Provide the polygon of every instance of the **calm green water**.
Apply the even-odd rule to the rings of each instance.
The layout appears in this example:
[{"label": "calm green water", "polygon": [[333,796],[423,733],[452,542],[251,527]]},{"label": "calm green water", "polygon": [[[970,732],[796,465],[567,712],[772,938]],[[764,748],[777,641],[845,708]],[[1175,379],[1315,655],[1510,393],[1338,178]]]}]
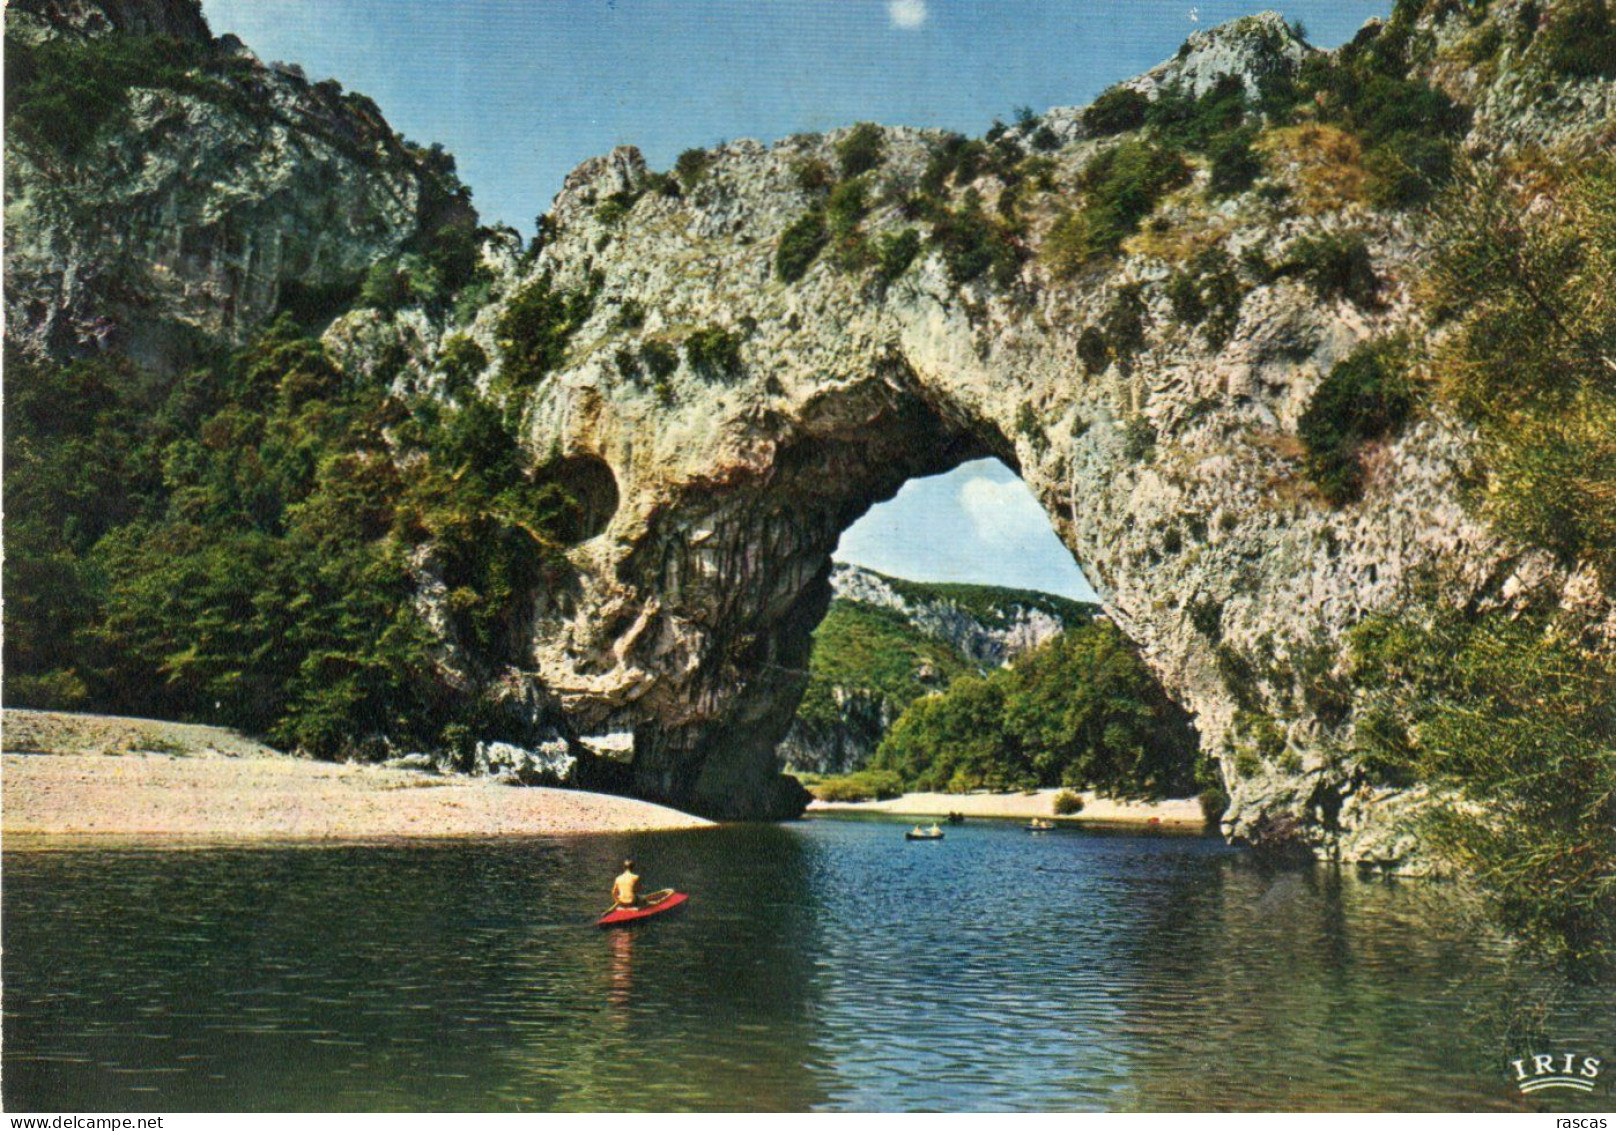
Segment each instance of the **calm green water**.
[{"label": "calm green water", "polygon": [[[1331,871],[1266,872],[1212,840],[1065,832],[1032,837],[1013,825],[967,824],[936,844],[905,844],[900,824],[874,821],[822,820],[629,837],[306,848],[9,852],[4,861],[4,1099],[8,1110],[369,1109],[748,1109],[1595,1108],[1611,1104],[1607,1081],[1595,1097],[1520,1099],[1509,1086],[1507,1060],[1543,1045],[1616,1059],[1610,987],[1588,987],[1550,1005],[1445,890],[1359,882]],[[601,932],[590,925],[623,854],[634,853],[648,882],[693,892],[685,910],[629,931]],[[1511,1035],[1510,1027],[1536,1014],[1546,1036]]]}]

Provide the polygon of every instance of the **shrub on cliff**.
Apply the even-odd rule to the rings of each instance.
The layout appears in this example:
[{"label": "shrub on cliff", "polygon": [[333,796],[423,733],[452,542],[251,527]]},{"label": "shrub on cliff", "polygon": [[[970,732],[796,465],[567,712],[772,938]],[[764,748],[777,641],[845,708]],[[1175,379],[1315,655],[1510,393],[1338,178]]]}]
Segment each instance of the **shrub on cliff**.
[{"label": "shrub on cliff", "polygon": [[883,130],[873,123],[858,123],[835,147],[843,179],[857,177],[878,167],[885,159],[885,142]]},{"label": "shrub on cliff", "polygon": [[1155,138],[1163,145],[1203,152],[1216,140],[1238,129],[1244,122],[1247,110],[1244,80],[1236,75],[1226,74],[1221,76],[1198,97],[1179,87],[1165,89],[1147,108],[1146,119]]},{"label": "shrub on cliff", "polygon": [[208,57],[206,45],[166,37],[116,34],[88,40],[65,34],[34,45],[6,35],[6,117],[8,126],[33,145],[51,148],[72,159],[84,155],[101,126],[127,112],[129,90],[136,88],[162,88],[222,96],[224,89],[208,82],[198,70]]},{"label": "shrub on cliff", "polygon": [[518,291],[507,303],[496,324],[496,339],[504,355],[503,375],[516,388],[529,388],[562,363],[572,336],[593,311],[594,295],[591,290],[557,290],[547,273]]},{"label": "shrub on cliff", "polygon": [[692,370],[710,378],[731,378],[737,376],[742,368],[741,351],[742,335],[717,326],[707,326],[690,334],[684,341],[685,358]]},{"label": "shrub on cliff", "polygon": [[1367,694],[1366,714],[1374,723],[1358,726],[1359,755],[1441,791],[1417,824],[1425,839],[1487,893],[1507,924],[1531,943],[1554,955],[1582,962],[1616,959],[1616,782],[1616,760],[1610,737],[1616,733],[1616,668],[1608,658],[1580,647],[1573,627],[1542,616],[1512,617],[1504,612],[1473,614],[1444,606],[1402,617],[1371,617],[1353,635],[1355,674]]},{"label": "shrub on cliff", "polygon": [[1248,190],[1263,172],[1263,164],[1260,156],[1251,146],[1256,137],[1256,130],[1250,127],[1231,131],[1212,140],[1206,148],[1211,161],[1207,192],[1214,197],[1231,196]]},{"label": "shrub on cliff", "polygon": [[875,253],[877,266],[876,277],[878,284],[883,287],[889,286],[906,272],[920,252],[922,243],[919,232],[912,228],[905,228],[900,232],[883,234],[876,243]]},{"label": "shrub on cliff", "polygon": [[1077,183],[1084,195],[1084,204],[1057,221],[1045,239],[1043,255],[1056,274],[1073,275],[1096,258],[1116,254],[1125,238],[1133,233],[1167,193],[1190,182],[1191,169],[1178,154],[1143,141],[1125,141],[1098,155],[1083,171]]},{"label": "shrub on cliff", "polygon": [[1113,87],[1101,93],[1083,113],[1082,121],[1091,134],[1101,137],[1113,135],[1140,128],[1145,124],[1147,110],[1150,104],[1147,96],[1138,91],[1121,87]]},{"label": "shrub on cliff", "polygon": [[1408,375],[1404,343],[1396,339],[1365,344],[1334,366],[1314,394],[1299,422],[1299,435],[1307,449],[1307,474],[1327,500],[1338,505],[1358,499],[1363,475],[1358,453],[1363,444],[1386,436],[1399,429],[1416,404],[1416,389]]},{"label": "shrub on cliff", "polygon": [[782,234],[775,258],[776,273],[783,282],[792,283],[802,279],[829,239],[823,211],[816,209],[810,211],[786,228]]},{"label": "shrub on cliff", "polygon": [[1021,266],[1021,253],[1006,225],[984,213],[975,190],[967,190],[960,208],[938,215],[931,236],[931,243],[940,250],[951,280],[959,286],[986,276],[998,287],[1005,288],[1014,282]]},{"label": "shrub on cliff", "polygon": [[712,155],[705,150],[697,148],[691,148],[680,153],[675,163],[675,173],[682,188],[687,192],[694,188],[704,177],[712,161]]},{"label": "shrub on cliff", "polygon": [[1331,232],[1299,239],[1293,246],[1279,274],[1299,276],[1322,302],[1342,298],[1366,309],[1377,304],[1381,284],[1367,242],[1361,234]]},{"label": "shrub on cliff", "polygon": [[1441,397],[1480,430],[1477,455],[1483,512],[1503,535],[1549,549],[1566,565],[1589,562],[1609,586],[1616,575],[1616,395],[1611,376],[1616,350],[1616,159],[1604,156],[1591,161],[1554,167],[1559,184],[1541,195],[1468,171],[1439,207],[1441,225],[1430,272],[1430,316],[1453,324],[1436,359]]},{"label": "shrub on cliff", "polygon": [[1575,79],[1616,78],[1616,20],[1612,19],[1606,0],[1565,0],[1551,9],[1531,48],[1531,56],[1554,73]]}]

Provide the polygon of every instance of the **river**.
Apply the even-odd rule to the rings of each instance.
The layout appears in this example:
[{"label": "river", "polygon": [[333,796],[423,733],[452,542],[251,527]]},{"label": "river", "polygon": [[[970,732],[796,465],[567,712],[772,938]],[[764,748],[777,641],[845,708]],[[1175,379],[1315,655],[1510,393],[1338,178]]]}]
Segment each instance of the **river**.
[{"label": "river", "polygon": [[[1610,986],[1563,990],[1521,964],[1450,887],[1363,881],[1336,870],[1269,871],[1211,838],[1065,831],[1032,836],[1011,823],[970,822],[936,843],[906,843],[896,821],[822,818],[787,825],[586,838],[171,850],[128,846],[7,852],[4,863],[4,1101],[8,1110],[589,1109],[1595,1109],[1611,1102],[1607,1081],[1596,1096],[1515,1093],[1508,1061],[1543,1045],[1614,1059]],[[632,853],[648,883],[692,892],[686,908],[628,931],[595,930],[616,863]]]}]

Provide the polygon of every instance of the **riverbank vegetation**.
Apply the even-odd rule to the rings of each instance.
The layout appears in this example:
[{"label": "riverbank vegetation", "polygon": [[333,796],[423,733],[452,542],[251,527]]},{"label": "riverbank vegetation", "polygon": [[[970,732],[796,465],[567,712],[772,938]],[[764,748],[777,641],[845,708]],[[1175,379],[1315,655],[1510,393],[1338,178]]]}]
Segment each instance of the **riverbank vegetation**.
[{"label": "riverbank vegetation", "polygon": [[[1432,785],[1439,794],[1417,822],[1427,842],[1486,892],[1506,923],[1541,951],[1597,965],[1616,956],[1616,668],[1610,646],[1579,620],[1576,609],[1547,598],[1525,610],[1455,608],[1416,599],[1403,616],[1370,619],[1354,635],[1355,676],[1365,697],[1356,734],[1364,770],[1384,785]],[[1432,358],[1437,401],[1476,427],[1471,503],[1504,538],[1551,552],[1567,570],[1586,572],[1604,594],[1616,576],[1616,160],[1604,155],[1541,166],[1514,183],[1462,169],[1439,209],[1439,235],[1424,292],[1428,315],[1445,330]]]},{"label": "riverbank vegetation", "polygon": [[518,640],[510,612],[559,573],[561,545],[580,517],[562,486],[532,473],[501,408],[465,390],[457,402],[401,399],[390,391],[395,371],[382,364],[363,374],[339,369],[321,344],[284,316],[247,347],[171,380],[160,380],[119,357],[46,364],[12,356],[7,363],[5,690],[9,705],[141,714],[227,724],[321,757],[382,752],[382,737],[423,748],[456,747],[473,723],[482,735],[501,731],[473,696],[451,692],[437,671],[435,641],[415,603],[425,576],[440,583],[445,623],[474,665],[493,670],[510,658]]},{"label": "riverbank vegetation", "polygon": [[897,720],[878,750],[872,767],[896,773],[907,789],[927,791],[1018,790],[1060,786],[1095,789],[1110,797],[1156,799],[1195,792],[1196,743],[1186,718],[1168,700],[1132,645],[1109,621],[1074,626],[1009,667],[954,681],[945,692],[919,699]]}]

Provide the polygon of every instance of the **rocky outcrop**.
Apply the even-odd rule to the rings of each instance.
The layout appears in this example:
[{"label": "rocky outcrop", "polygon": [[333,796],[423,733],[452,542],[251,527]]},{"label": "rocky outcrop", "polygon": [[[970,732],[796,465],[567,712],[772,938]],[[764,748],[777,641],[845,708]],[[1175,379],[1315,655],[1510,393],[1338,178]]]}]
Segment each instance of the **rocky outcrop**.
[{"label": "rocky outcrop", "polygon": [[[836,563],[829,578],[834,596],[826,626],[848,610],[871,609],[889,611],[908,632],[945,647],[970,670],[985,672],[1004,665],[1093,614],[1092,607],[1043,594],[969,586],[977,599],[969,605],[950,593],[950,587],[898,580],[855,565]],[[949,681],[945,672],[920,657],[910,657],[911,683],[898,694],[880,686],[875,672],[850,672],[841,683],[811,666],[811,681],[828,681],[824,692],[834,705],[834,718],[805,717],[800,711],[778,750],[780,764],[789,770],[816,773],[847,773],[863,768],[913,695],[944,690]],[[891,658],[878,655],[871,664],[890,664]],[[872,639],[865,645],[874,650],[880,645]]]},{"label": "rocky outcrop", "polygon": [[1072,602],[1008,590],[998,591],[984,608],[970,609],[941,589],[914,582],[898,582],[875,571],[838,562],[833,568],[830,582],[835,598],[894,611],[922,634],[949,646],[967,661],[987,670],[1002,666],[1067,629],[1069,617],[1089,610]]},{"label": "rocky outcrop", "polygon": [[[54,40],[63,51],[79,40],[114,34],[129,35],[132,78],[119,109],[75,146],[55,110],[30,130],[27,104],[8,106],[6,200],[6,312],[10,338],[32,352],[62,355],[116,348],[161,371],[184,365],[210,343],[234,343],[279,308],[335,313],[351,302],[366,269],[458,212],[474,223],[468,203],[439,157],[412,149],[390,129],[372,102],[329,81],[311,84],[296,66],[263,64],[235,38],[211,39],[198,0],[26,0],[5,10],[13,73],[26,72],[29,45]],[[143,45],[156,58],[183,58],[191,67],[180,77],[138,54]],[[39,67],[98,66],[95,57],[49,55]]]},{"label": "rocky outcrop", "polygon": [[[719,816],[789,816],[804,800],[776,771],[776,752],[806,683],[811,634],[832,599],[831,554],[842,531],[909,480],[992,455],[1020,473],[1105,603],[1219,758],[1232,801],[1224,829],[1233,838],[1295,841],[1346,859],[1399,860],[1388,816],[1409,800],[1372,787],[1339,752],[1351,746],[1351,701],[1322,707],[1315,689],[1342,676],[1345,634],[1367,614],[1403,605],[1416,578],[1440,576],[1445,601],[1486,605],[1551,592],[1609,618],[1607,598],[1539,553],[1500,542],[1461,502],[1470,437],[1436,410],[1364,449],[1362,499],[1335,506],[1308,481],[1296,426],[1327,373],[1362,343],[1426,329],[1413,299],[1426,221],[1302,182],[1309,153],[1272,165],[1271,187],[1209,200],[1207,163],[1161,201],[1114,258],[1061,272],[1051,235],[1081,196],[1082,172],[1118,141],[1090,135],[1079,109],[1004,130],[997,141],[1047,157],[1037,174],[1014,181],[990,160],[940,186],[927,179],[936,133],[883,129],[861,212],[844,194],[835,229],[814,233],[852,132],[723,144],[677,181],[653,177],[633,148],[583,163],[566,181],[532,256],[498,255],[491,303],[453,334],[470,336],[492,360],[478,387],[512,402],[537,465],[576,469],[591,520],[569,554],[571,579],[518,611],[529,641],[518,678],[558,700],[577,734],[634,734],[626,784],[640,794]],[[219,42],[205,71],[217,87],[131,89],[126,118],[106,125],[95,161],[74,163],[14,142],[7,187],[9,331],[31,349],[62,352],[116,345],[164,363],[185,331],[230,342],[289,296],[348,286],[365,264],[398,251],[419,227],[431,177],[366,103]],[[1530,83],[1505,47],[1484,68],[1450,47],[1479,17],[1438,3],[1414,32],[1426,71],[1477,111],[1464,147],[1482,164],[1534,148],[1597,143],[1609,128],[1610,82]],[[1196,93],[1232,67],[1250,90],[1268,69],[1313,56],[1281,20],[1265,18],[1202,34],[1135,87],[1155,99],[1175,83]],[[337,321],[327,339],[349,365],[385,340],[405,351],[401,379],[428,386],[449,326],[360,312]],[[501,327],[506,310],[537,287],[582,296],[565,327],[566,360],[538,375]],[[1346,233],[1362,240],[1378,289],[1368,302],[1276,269],[1309,240]],[[1218,339],[1183,321],[1168,286],[1204,253],[1234,266],[1240,297]],[[775,266],[783,242],[817,251],[787,283]],[[1248,748],[1250,719],[1263,719],[1281,750]],[[1496,0],[1482,22],[1524,19],[1527,5]],[[111,13],[185,8],[153,3],[87,6]],[[968,253],[987,251],[994,269],[972,273]]]},{"label": "rocky outcrop", "polygon": [[[582,588],[534,610],[531,667],[584,730],[633,730],[636,789],[719,815],[790,812],[773,772],[773,752],[803,685],[810,632],[832,596],[830,554],[841,531],[908,480],[992,454],[1020,473],[1122,627],[1221,759],[1232,803],[1224,823],[1231,837],[1290,837],[1347,859],[1395,855],[1380,816],[1400,804],[1340,762],[1351,713],[1320,714],[1311,689],[1341,675],[1346,631],[1368,614],[1406,602],[1414,578],[1440,571],[1450,600],[1483,602],[1567,582],[1543,555],[1500,543],[1459,501],[1468,441],[1464,428],[1432,411],[1366,451],[1363,499],[1332,506],[1309,484],[1296,425],[1326,374],[1362,343],[1422,327],[1410,294],[1422,233],[1416,214],[1376,211],[1353,199],[1307,210],[1255,191],[1208,204],[1203,168],[1106,267],[1062,279],[1039,253],[1066,202],[1024,195],[1023,259],[1009,279],[958,282],[941,252],[929,248],[885,284],[821,255],[796,283],[782,282],[774,263],[785,233],[821,203],[804,169],[837,167],[846,131],[765,145],[742,140],[720,147],[680,196],[651,190],[640,154],[626,148],[576,169],[555,202],[548,244],[510,289],[537,282],[593,293],[593,316],[575,333],[569,362],[545,379],[527,405],[526,428],[533,450],[596,459],[611,469],[620,501],[602,533],[572,549]],[[1321,292],[1284,273],[1242,275],[1243,298],[1227,341],[1215,345],[1176,318],[1164,284],[1199,250],[1215,249],[1233,263],[1280,262],[1305,239],[1347,231],[1363,238],[1381,287],[1372,303]],[[935,223],[906,211],[904,188],[921,180],[935,134],[889,128],[862,231],[870,240]],[[739,363],[720,369],[685,358],[655,381],[636,362],[649,341],[677,345],[706,327],[734,336]],[[1083,136],[1080,113],[1051,112],[1065,141],[1051,153],[1053,183],[1068,184],[1112,141]],[[1129,355],[1085,359],[1083,335],[1136,298],[1140,341]],[[1208,33],[1168,66],[1196,81],[1242,57],[1238,34]],[[992,210],[1007,186],[990,173],[949,192],[946,207]],[[1306,53],[1281,23],[1260,20],[1254,58]],[[1244,727],[1252,715],[1270,720],[1283,749],[1251,759]],[[496,306],[470,327],[500,370]],[[1486,123],[1466,143],[1485,161]]]},{"label": "rocky outcrop", "polygon": [[117,33],[141,36],[154,35],[183,40],[207,41],[211,35],[198,0],[11,0],[6,9],[7,32],[33,42],[60,34],[95,37]]}]

